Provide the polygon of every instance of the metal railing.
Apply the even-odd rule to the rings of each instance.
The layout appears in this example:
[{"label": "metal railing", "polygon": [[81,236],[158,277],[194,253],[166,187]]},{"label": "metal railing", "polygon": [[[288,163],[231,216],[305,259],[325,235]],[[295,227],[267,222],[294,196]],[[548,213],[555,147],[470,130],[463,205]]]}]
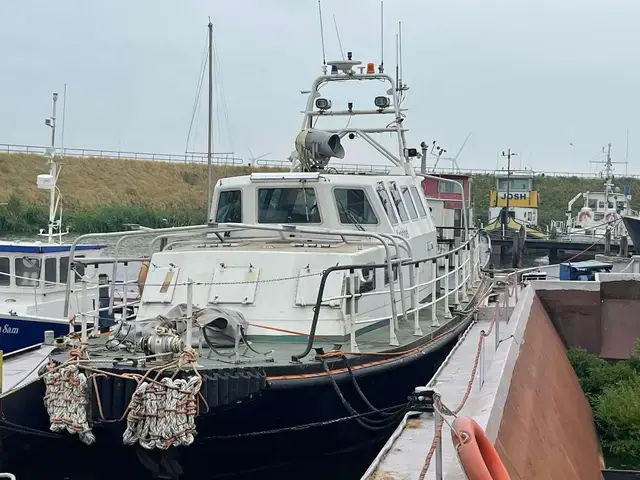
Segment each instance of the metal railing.
[{"label": "metal railing", "polygon": [[[57,155],[62,156],[81,158],[100,158],[132,160],[155,161],[173,163],[191,163],[206,164],[208,161],[208,154],[201,152],[186,152],[183,154],[173,154],[142,152],[121,151],[98,149],[60,148],[55,150]],[[0,144],[0,152],[20,154],[25,154],[44,155],[50,147],[41,146],[10,144]],[[233,152],[216,152],[212,154],[212,162],[217,165],[241,165],[245,163],[243,159],[235,156]]]},{"label": "metal railing", "polygon": [[[105,149],[66,148],[56,149],[57,155],[84,158],[101,158],[154,161],[174,163],[193,163],[202,164],[208,161],[206,152],[188,152],[176,154],[124,151]],[[358,164],[336,163],[331,162],[328,167],[328,171],[334,170],[346,173],[389,173],[393,167],[389,165],[378,164]],[[250,159],[245,159],[235,156],[234,152],[213,152],[212,157],[213,163],[217,165],[252,166],[254,162]],[[32,145],[1,143],[0,152],[43,155],[49,147]],[[493,175],[497,169],[474,169],[464,168],[454,171],[450,168],[427,168],[428,174]],[[535,172],[535,175],[541,175],[557,177],[600,178],[600,172],[571,172],[559,171],[557,172]],[[255,165],[262,167],[285,169],[291,168],[290,160],[267,159],[256,159]],[[630,173],[632,174],[617,174],[622,178],[629,178],[640,179],[640,174]],[[421,172],[420,167],[413,167],[416,174]]]},{"label": "metal railing", "polygon": [[[292,361],[298,361],[309,353],[313,345],[321,307],[329,301],[343,300],[348,321],[350,343],[353,351],[357,351],[356,325],[389,322],[389,346],[399,346],[396,331],[399,327],[399,317],[406,319],[413,315],[414,336],[422,336],[419,313],[426,308],[431,308],[431,326],[437,327],[441,326],[436,313],[438,304],[443,304],[445,318],[452,318],[450,307],[468,301],[467,291],[479,280],[481,267],[480,238],[482,232],[478,231],[466,242],[451,250],[420,259],[414,258],[409,241],[399,235],[355,230],[340,230],[294,225],[272,225],[231,223],[223,224],[213,224],[110,233],[105,236],[121,236],[116,245],[115,258],[73,259],[76,244],[96,235],[104,238],[105,234],[89,234],[78,237],[70,249],[70,269],[78,262],[89,264],[102,263],[113,263],[113,279],[117,278],[117,264],[134,260],[118,257],[120,247],[128,238],[153,235],[150,248],[159,240],[172,238],[216,234],[218,243],[225,243],[224,237],[218,234],[228,231],[270,231],[278,234],[280,239],[287,240],[292,233],[336,237],[349,244],[354,239],[368,240],[383,247],[385,254],[385,262],[377,264],[331,266],[322,272],[307,344],[304,353],[292,356]],[[376,318],[358,319],[356,314],[358,301],[362,298],[377,295],[389,297],[391,314]],[[366,292],[359,292],[360,272],[365,269],[372,271],[385,268],[389,281],[387,288]],[[88,291],[102,286],[88,288],[87,279],[81,284],[82,298],[82,338],[86,341],[87,317],[105,311],[113,312],[113,288],[111,288],[109,306],[95,308],[89,311],[87,307]],[[330,298],[323,298],[327,279],[330,274],[339,271],[348,271],[346,293]],[[431,279],[421,283],[419,279],[420,267],[427,263]],[[130,302],[126,299],[118,307],[123,307],[123,318],[127,316],[126,307],[137,305],[140,301]],[[420,291],[431,293],[431,300],[420,303]],[[438,275],[438,260],[443,260],[444,274]],[[408,269],[409,286],[405,288],[405,269]],[[67,316],[69,297],[65,297],[65,316]],[[439,295],[438,284],[442,284],[445,292]],[[397,302],[401,304],[402,314],[397,314]],[[124,287],[136,281],[129,281],[125,275]],[[193,282],[190,278],[188,290],[193,288]],[[409,296],[410,308],[405,304]],[[405,251],[407,256],[401,256],[401,250]],[[266,237],[251,237],[262,240]],[[212,237],[206,241],[217,241]]]},{"label": "metal railing", "polygon": [[[416,278],[420,264],[430,262],[432,270],[432,278],[427,282],[420,284],[416,282],[404,291],[412,292],[412,298],[416,298],[420,287],[431,287],[431,300],[412,307],[404,316],[414,313],[414,335],[421,335],[419,321],[419,311],[431,306],[432,324],[433,328],[440,326],[436,313],[437,302],[444,302],[444,318],[452,318],[450,310],[450,295],[454,295],[452,304],[457,305],[468,300],[467,289],[470,284],[475,284],[479,277],[481,257],[479,249],[481,244],[479,240],[481,232],[477,231],[467,242],[452,250],[422,259],[392,260],[393,264],[401,271],[403,266],[414,270]],[[391,339],[395,338],[395,329],[398,323],[397,315],[393,310],[391,315],[359,322],[355,320],[355,304],[360,297],[385,293],[386,290],[362,293],[355,293],[356,271],[380,269],[387,268],[389,264],[363,264],[361,265],[338,265],[330,267],[323,271],[314,308],[314,313],[306,347],[304,351],[297,355],[292,355],[292,361],[297,362],[308,355],[313,347],[321,307],[323,303],[327,301],[323,296],[328,276],[333,272],[340,271],[349,271],[349,287],[347,294],[334,298],[345,298],[351,303],[351,308],[348,313],[350,325],[350,343],[352,347],[357,346],[355,337],[356,333],[355,324],[389,321],[390,335]],[[437,277],[437,263],[440,258],[444,259],[445,274]],[[444,281],[444,295],[437,296],[437,281]],[[392,278],[390,272],[389,292],[396,292]],[[450,277],[455,274],[456,283],[454,288],[450,289]],[[450,258],[454,259],[454,269],[450,271]],[[397,346],[394,342],[390,341],[390,346]],[[472,242],[477,243],[472,248]],[[404,292],[401,286],[400,292]]]}]

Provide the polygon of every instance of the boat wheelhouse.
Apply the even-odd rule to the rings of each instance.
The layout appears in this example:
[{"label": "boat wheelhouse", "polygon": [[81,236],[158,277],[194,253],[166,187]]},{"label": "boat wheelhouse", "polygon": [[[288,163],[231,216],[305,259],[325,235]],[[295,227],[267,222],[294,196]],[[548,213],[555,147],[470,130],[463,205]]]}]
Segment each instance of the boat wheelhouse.
[{"label": "boat wheelhouse", "polygon": [[472,177],[468,175],[455,173],[443,173],[425,177],[422,182],[423,190],[431,209],[436,227],[440,230],[438,238],[460,240],[464,229],[464,219],[463,208],[467,212],[466,217],[472,226],[474,217],[471,202],[471,193]]},{"label": "boat wheelhouse", "polygon": [[[414,172],[411,162],[419,153],[406,142],[407,123],[401,102],[408,87],[369,65],[360,68],[349,52],[348,59],[329,63],[332,72],[319,76],[311,86],[289,172],[270,172],[220,179],[215,186],[207,225],[108,234],[107,238],[121,236],[113,257],[118,266],[121,242],[141,236],[151,236],[149,270],[141,282],[141,298],[136,318],[119,322],[108,337],[88,338],[83,323],[81,345],[100,353],[100,362],[114,362],[97,377],[91,392],[79,392],[89,405],[99,401],[99,407],[86,412],[95,422],[95,428],[107,430],[102,442],[118,431],[126,444],[139,444],[150,450],[178,444],[168,439],[165,421],[177,427],[170,435],[192,449],[196,422],[201,437],[214,436],[205,451],[217,451],[216,473],[235,472],[241,467],[233,458],[238,451],[255,451],[249,463],[264,466],[325,448],[332,437],[331,452],[385,437],[406,411],[406,398],[418,378],[429,377],[452,344],[474,319],[474,307],[483,301],[491,286],[483,271],[491,253],[489,237],[465,225],[463,243],[439,254],[433,217],[422,187],[422,177]],[[319,92],[329,84],[341,86],[347,83],[383,87],[370,109],[355,109],[350,98],[345,109],[331,110],[331,100]],[[346,158],[355,164],[371,155],[350,154],[341,141],[346,138],[369,146],[392,167],[383,174],[344,174],[331,165],[332,158]],[[194,410],[177,423],[144,409],[149,393],[166,400],[168,391],[176,387],[188,405],[206,404],[196,418]],[[300,428],[318,422],[339,420],[364,399],[378,417],[359,419],[350,427]],[[67,348],[54,350],[51,360],[64,366],[72,382],[79,375],[89,375],[94,354],[78,365]],[[279,430],[288,448],[273,450],[271,437],[261,432]],[[81,440],[91,444],[93,433],[82,417]],[[342,126],[319,128],[321,122],[343,117]],[[384,126],[358,125],[361,117],[374,118]],[[56,401],[50,382],[46,375],[47,398]],[[65,316],[70,316],[70,298],[65,299]],[[115,420],[126,417],[132,407],[126,427]],[[392,134],[391,147],[379,139]],[[158,252],[153,248],[164,241],[164,247]],[[76,426],[78,415],[67,420]],[[155,370],[154,381],[146,375]],[[146,423],[155,415],[154,426]]]}]

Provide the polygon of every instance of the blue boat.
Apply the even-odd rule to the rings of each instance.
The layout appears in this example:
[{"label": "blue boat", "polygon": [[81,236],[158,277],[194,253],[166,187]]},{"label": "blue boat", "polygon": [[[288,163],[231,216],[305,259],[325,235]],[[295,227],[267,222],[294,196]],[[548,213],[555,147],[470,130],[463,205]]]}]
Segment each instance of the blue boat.
[{"label": "blue boat", "polygon": [[[70,333],[69,318],[64,318],[63,312],[66,284],[70,282],[76,298],[72,305],[70,318],[80,305],[80,289],[73,288],[85,276],[97,279],[97,267],[86,268],[81,264],[75,263],[72,271],[69,260],[71,244],[52,244],[36,242],[0,241],[0,349],[5,355],[28,349],[43,342],[45,331],[51,330],[56,337]],[[87,294],[89,306],[93,303],[99,308],[104,305],[105,293],[93,285],[98,282],[90,279]],[[106,245],[77,245],[75,258],[99,256]],[[79,328],[79,322],[75,322],[71,329]]]}]

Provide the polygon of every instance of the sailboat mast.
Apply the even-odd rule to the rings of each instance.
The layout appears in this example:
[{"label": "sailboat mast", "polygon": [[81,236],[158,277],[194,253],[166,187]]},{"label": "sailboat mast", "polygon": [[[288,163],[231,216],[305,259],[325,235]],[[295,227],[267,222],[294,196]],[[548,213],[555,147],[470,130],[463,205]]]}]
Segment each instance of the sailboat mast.
[{"label": "sailboat mast", "polygon": [[[53,93],[53,104],[52,115],[48,124],[51,128],[51,143],[48,162],[49,164],[49,173],[56,182],[57,179],[57,166],[54,159],[55,157],[55,145],[56,123],[56,106],[58,97],[58,93]],[[47,239],[48,243],[52,243],[53,239],[53,232],[55,216],[55,196],[56,194],[55,187],[50,189],[50,198],[49,213],[48,232]]]},{"label": "sailboat mast", "polygon": [[209,48],[208,71],[209,76],[208,97],[208,144],[207,157],[208,163],[207,204],[206,208],[207,216],[207,223],[210,219],[210,212],[212,197],[211,185],[212,179],[212,127],[213,105],[213,71],[212,60],[213,54],[213,46],[212,23],[209,18],[208,28],[209,34]]}]

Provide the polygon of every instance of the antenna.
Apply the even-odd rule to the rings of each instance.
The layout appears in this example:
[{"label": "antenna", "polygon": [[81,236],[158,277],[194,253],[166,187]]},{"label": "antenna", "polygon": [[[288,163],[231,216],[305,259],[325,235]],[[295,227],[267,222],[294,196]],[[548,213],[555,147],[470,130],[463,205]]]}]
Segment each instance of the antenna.
[{"label": "antenna", "polygon": [[381,48],[381,59],[379,67],[379,73],[384,73],[384,2],[385,1],[381,0],[381,22],[380,26]]},{"label": "antenna", "polygon": [[321,41],[322,49],[323,67],[323,72],[326,76],[327,70],[326,62],[325,47],[324,39],[323,24],[322,15],[321,4],[321,0],[318,0],[319,17],[320,27]]},{"label": "antenna", "polygon": [[61,145],[61,149],[64,156],[64,138],[65,126],[66,104],[67,89],[67,85],[65,82],[64,86],[63,97],[63,107],[62,118]]},{"label": "antenna", "polygon": [[625,176],[629,175],[628,174],[628,162],[629,142],[629,130],[627,127],[626,134],[626,143],[625,162]]},{"label": "antenna", "polygon": [[399,81],[401,86],[402,84],[403,71],[402,60],[402,24],[400,21],[398,30],[399,34],[398,44],[399,46],[398,52],[399,58]]},{"label": "antenna", "polygon": [[399,81],[400,76],[399,71],[399,37],[397,33],[395,36],[396,43],[395,41],[396,55],[396,73],[395,77],[396,85],[396,90],[400,92],[401,88]]},{"label": "antenna", "polygon": [[342,58],[343,60],[345,59],[344,52],[342,46],[338,28],[336,20],[335,14],[333,14],[333,20],[336,32],[338,42],[341,53]]}]

